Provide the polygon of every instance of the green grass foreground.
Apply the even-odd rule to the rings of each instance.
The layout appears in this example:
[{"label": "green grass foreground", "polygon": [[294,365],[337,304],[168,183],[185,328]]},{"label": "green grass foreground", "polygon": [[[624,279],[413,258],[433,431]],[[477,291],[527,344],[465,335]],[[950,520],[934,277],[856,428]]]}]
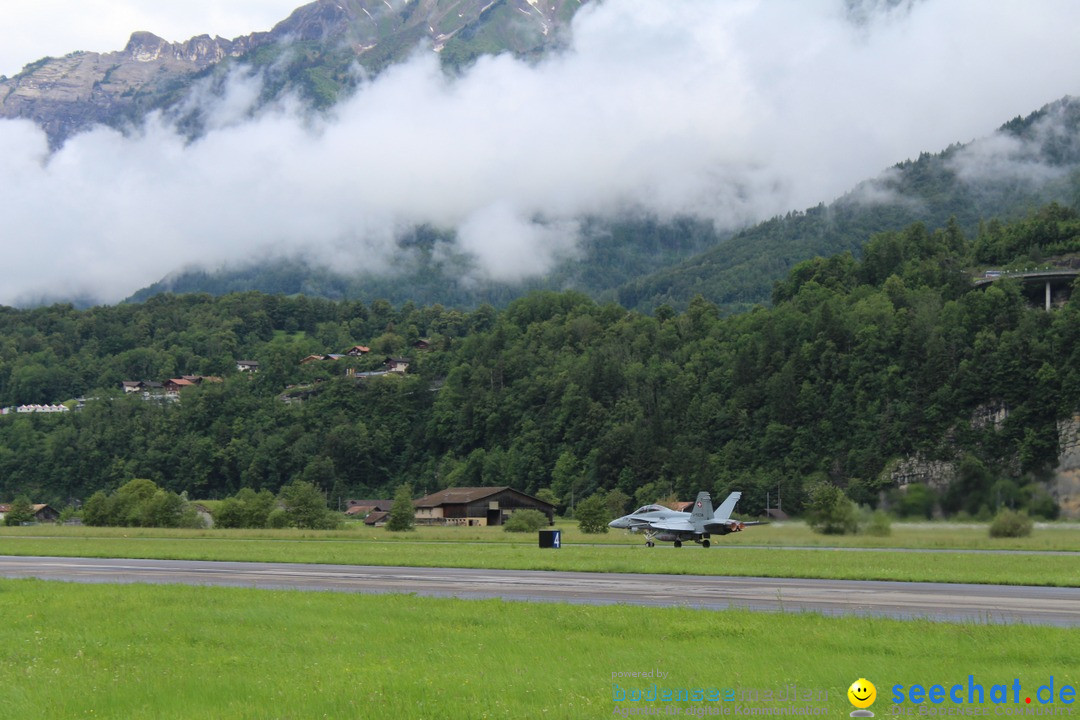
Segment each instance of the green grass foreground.
[{"label": "green grass foreground", "polygon": [[[560,550],[538,550],[535,534],[514,535],[497,528],[423,528],[419,532],[396,534],[380,529],[355,529],[332,532],[300,531],[173,530],[37,526],[0,530],[0,555],[75,556],[477,568],[754,576],[982,583],[1027,585],[1080,586],[1080,567],[1077,556],[949,553],[888,552],[882,545],[920,549],[1008,549],[1045,550],[1070,548],[1079,532],[1074,528],[1037,531],[1033,538],[998,542],[966,528],[920,528],[887,538],[823,538],[843,546],[880,547],[856,552],[786,548],[802,544],[810,549],[818,539],[802,526],[762,526],[721,538],[708,550],[689,544],[678,551],[666,543],[652,549],[643,547],[641,537],[619,532],[589,537],[569,528]],[[748,546],[748,540],[757,540],[758,546]]]},{"label": "green grass foreground", "polygon": [[[865,676],[877,685],[879,718],[887,711],[892,684],[966,683],[969,673],[986,686],[1019,678],[1029,694],[1053,676],[1056,686],[1080,684],[1075,655],[1080,629],[973,625],[875,619],[834,619],[811,614],[783,614],[610,606],[604,607],[225,588],[87,585],[27,580],[0,580],[4,622],[0,624],[0,679],[5,717],[32,718],[613,718],[612,681],[623,687],[723,687],[780,691],[790,684],[825,694],[830,718],[850,712],[845,690],[854,680]],[[666,679],[612,679],[612,673],[654,670],[670,673]]]}]

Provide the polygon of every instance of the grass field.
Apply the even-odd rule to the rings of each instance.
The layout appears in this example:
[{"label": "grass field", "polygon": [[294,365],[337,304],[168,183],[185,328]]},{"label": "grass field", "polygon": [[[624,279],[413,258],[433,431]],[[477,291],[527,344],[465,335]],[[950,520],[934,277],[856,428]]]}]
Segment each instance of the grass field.
[{"label": "grass field", "polygon": [[[888,713],[892,685],[966,683],[969,674],[986,687],[1019,679],[1027,695],[1053,677],[1057,687],[1080,682],[1075,660],[1080,630],[1013,626],[982,626],[876,619],[835,619],[812,615],[564,605],[217,588],[94,585],[0,580],[0,683],[4,716],[23,718],[616,718],[616,710],[664,703],[614,703],[613,687],[727,688],[779,692],[791,684],[827,697],[810,703],[836,717],[851,711],[845,693],[852,681],[865,676],[878,686],[877,716]],[[779,707],[787,703],[735,702],[678,705],[684,714],[722,707]],[[665,680],[613,678],[612,673],[651,671],[669,673]]]},{"label": "grass field", "polygon": [[[1080,523],[1048,523],[1040,525],[1029,538],[988,538],[987,525],[978,523],[893,523],[891,536],[885,537],[862,535],[834,536],[813,533],[804,523],[795,521],[751,527],[743,531],[714,539],[714,546],[786,546],[938,549],[993,549],[1063,551],[1080,551]],[[533,545],[537,541],[534,533],[507,533],[500,527],[418,527],[414,532],[392,533],[382,528],[371,528],[357,522],[335,531],[297,530],[174,530],[151,528],[113,528],[42,525],[9,528],[0,526],[0,537],[121,537],[267,539],[339,539],[393,542],[477,542]],[[561,521],[554,526],[561,530],[565,544],[643,545],[643,535],[619,531],[591,535],[581,533],[573,521]]]},{"label": "grass field", "polygon": [[[1080,586],[1080,557],[1048,554],[990,554],[917,552],[944,549],[1072,550],[1080,546],[1080,531],[1073,527],[1039,530],[1031,539],[992,541],[983,528],[919,526],[897,530],[892,538],[825,538],[812,534],[801,525],[755,527],[717,540],[710,550],[691,545],[675,551],[669,544],[648,550],[639,537],[617,532],[598,536],[581,535],[575,528],[567,528],[561,550],[538,550],[534,534],[514,535],[497,528],[424,528],[414,533],[393,534],[380,529],[354,529],[332,532],[300,531],[196,531],[38,526],[0,530],[0,554],[19,555],[114,557],[522,569],[860,579]],[[843,547],[875,547],[858,551],[814,550],[822,540]],[[883,549],[883,542],[915,552],[896,552]]]}]

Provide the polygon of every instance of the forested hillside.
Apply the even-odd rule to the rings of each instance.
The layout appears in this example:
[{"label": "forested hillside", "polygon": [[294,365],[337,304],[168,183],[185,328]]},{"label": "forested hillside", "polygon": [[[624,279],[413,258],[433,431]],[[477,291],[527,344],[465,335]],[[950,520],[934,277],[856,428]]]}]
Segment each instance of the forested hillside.
[{"label": "forested hillside", "polygon": [[587,219],[580,222],[580,240],[576,251],[558,262],[548,273],[521,281],[495,281],[477,274],[475,259],[456,249],[454,233],[426,226],[412,229],[398,237],[399,256],[390,270],[345,274],[298,258],[258,261],[244,267],[213,271],[194,269],[180,272],[136,292],[129,298],[138,302],[162,293],[209,293],[217,295],[254,290],[267,293],[302,294],[319,298],[371,301],[382,298],[394,303],[440,304],[471,308],[487,303],[501,308],[517,297],[538,290],[578,289],[601,301],[615,298],[618,288],[661,267],[667,267],[716,245],[721,236],[710,222],[686,217],[662,220],[656,216],[627,216],[619,220]]},{"label": "forested hillside", "polygon": [[[937,499],[945,512],[977,512],[1003,503],[1047,511],[1047,495],[1035,485],[1057,461],[1057,421],[1080,408],[1080,294],[1050,313],[1029,302],[1017,280],[1003,279],[984,289],[973,288],[971,269],[979,262],[1005,265],[1038,255],[1043,263],[1080,254],[1080,215],[1053,205],[1019,223],[990,225],[969,239],[956,222],[930,233],[921,224],[873,236],[859,261],[847,253],[800,263],[773,291],[774,307],[725,318],[716,305],[698,297],[681,313],[662,305],[652,317],[573,293],[534,292],[498,312],[486,306],[469,313],[433,306],[328,301],[245,293],[221,297],[164,295],[139,303],[80,311],[67,306],[0,312],[0,405],[86,398],[84,410],[56,415],[19,414],[0,417],[0,498],[26,493],[37,502],[82,498],[140,476],[194,497],[222,497],[243,487],[276,490],[294,477],[312,481],[329,493],[332,506],[343,496],[389,496],[397,484],[408,481],[418,493],[452,485],[510,485],[532,493],[549,486],[565,501],[615,487],[639,499],[743,489],[743,512],[761,512],[766,493],[781,488],[786,511],[799,510],[807,483],[827,478],[861,502],[900,501],[887,470],[894,460],[915,454],[959,463],[958,481]],[[161,380],[181,374],[221,375],[225,381],[184,390],[176,403],[120,394],[121,380]],[[387,354],[411,356],[408,374],[345,378],[343,360],[299,364],[309,353],[340,353],[356,343],[372,349],[353,369],[373,370]],[[1001,424],[976,423],[975,410],[989,405],[1008,409]],[[237,373],[238,358],[259,360],[258,374]],[[412,347],[422,337],[431,349]]]}]

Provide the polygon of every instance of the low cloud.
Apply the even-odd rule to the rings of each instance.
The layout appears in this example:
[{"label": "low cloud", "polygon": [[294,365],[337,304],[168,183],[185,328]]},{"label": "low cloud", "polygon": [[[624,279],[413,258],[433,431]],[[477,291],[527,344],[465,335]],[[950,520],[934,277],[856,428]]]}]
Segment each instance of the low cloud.
[{"label": "low cloud", "polygon": [[1080,161],[1080,138],[1075,127],[1071,126],[1066,108],[1060,104],[1049,108],[1020,135],[1003,130],[969,144],[950,157],[949,166],[962,181],[972,184],[997,183],[1021,183],[1033,187],[1066,178]]},{"label": "low cloud", "polygon": [[415,223],[456,230],[458,249],[475,256],[482,276],[510,281],[542,272],[574,249],[577,217],[643,210],[665,217],[688,212],[727,229],[831,199],[896,162],[990,133],[1001,122],[1075,90],[1080,76],[1080,46],[1070,36],[1080,17],[1076,4],[923,0],[913,4],[718,2],[711,0],[607,0],[584,6],[575,22],[572,48],[533,65],[505,56],[482,59],[460,78],[444,75],[433,52],[421,48],[413,59],[367,82],[325,116],[313,116],[293,99],[254,112],[262,79],[235,73],[221,94],[201,86],[188,102],[206,120],[206,132],[193,142],[161,113],[127,136],[103,127],[75,137],[51,156],[42,133],[27,122],[0,122],[0,188],[6,257],[0,303],[14,303],[34,297],[88,295],[111,303],[183,266],[238,264],[264,257],[302,255],[336,268],[379,271],[391,267],[399,234]]}]

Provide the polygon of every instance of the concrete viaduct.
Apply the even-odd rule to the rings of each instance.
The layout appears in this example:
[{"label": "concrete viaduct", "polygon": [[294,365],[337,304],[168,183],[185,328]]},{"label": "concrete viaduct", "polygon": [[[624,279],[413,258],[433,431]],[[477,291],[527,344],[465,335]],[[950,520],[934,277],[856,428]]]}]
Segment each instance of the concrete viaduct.
[{"label": "concrete viaduct", "polygon": [[1051,310],[1052,286],[1071,288],[1072,284],[1080,274],[1080,269],[1056,268],[1042,268],[1037,269],[1018,271],[988,271],[984,277],[976,278],[973,283],[977,287],[986,287],[996,281],[1004,279],[1016,279],[1026,286],[1036,286],[1043,283],[1045,287],[1045,310]]}]

